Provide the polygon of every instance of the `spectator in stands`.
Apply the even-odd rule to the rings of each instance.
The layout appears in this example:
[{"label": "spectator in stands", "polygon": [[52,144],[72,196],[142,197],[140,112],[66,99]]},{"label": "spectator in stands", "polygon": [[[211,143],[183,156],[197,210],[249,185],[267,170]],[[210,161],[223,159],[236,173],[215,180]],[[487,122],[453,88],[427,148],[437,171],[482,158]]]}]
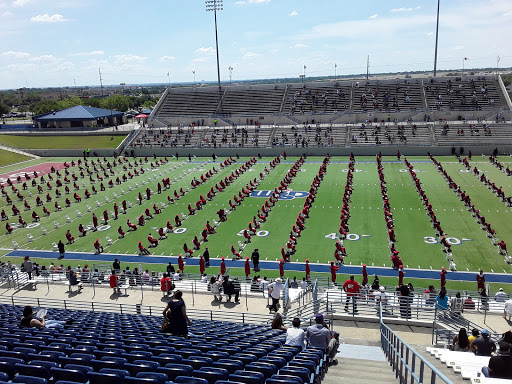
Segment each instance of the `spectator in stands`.
[{"label": "spectator in stands", "polygon": [[25,256],[24,259],[24,261],[22,263],[22,269],[21,267],[22,272],[26,272],[28,275],[28,279],[31,280],[32,280],[32,273],[34,269],[34,266],[32,262],[29,258],[29,256]]},{"label": "spectator in stands", "polygon": [[308,286],[308,284],[305,277],[303,277],[303,279],[301,283],[301,288],[302,290],[306,290]]},{"label": "spectator in stands", "polygon": [[460,328],[458,335],[455,336],[452,343],[453,349],[453,350],[458,351],[468,351],[469,347],[469,342],[466,330],[465,328]]},{"label": "spectator in stands", "polygon": [[166,268],[167,272],[167,273],[171,274],[169,273],[175,273],[175,269],[171,262],[170,260]]},{"label": "spectator in stands", "polygon": [[388,313],[389,308],[388,305],[388,299],[389,299],[388,295],[385,291],[385,287],[384,286],[380,286],[379,288],[374,294],[375,301],[376,305],[377,313],[379,313],[379,308],[380,310],[379,304],[381,304],[383,313]]},{"label": "spectator in stands", "polygon": [[512,313],[512,299],[505,301],[504,310],[504,319],[507,319],[507,315],[508,317],[508,321],[512,320],[511,319]]},{"label": "spectator in stands", "polygon": [[272,299],[272,304],[270,307],[270,314],[274,308],[275,313],[276,312],[278,311],[277,305],[278,305],[281,294],[281,292],[283,288],[282,280],[281,278],[277,278],[274,282],[269,285],[268,284],[269,293]]},{"label": "spectator in stands", "polygon": [[475,304],[470,295],[465,299],[464,304],[464,309],[475,309]]},{"label": "spectator in stands", "polygon": [[485,377],[489,377],[503,379],[512,379],[512,361],[510,353],[510,345],[505,342],[499,342],[499,353],[496,355],[491,357],[488,364],[488,367],[483,367],[482,372]]},{"label": "spectator in stands", "polygon": [[437,308],[440,310],[444,310],[448,309],[448,298],[446,289],[443,286],[440,291],[437,297],[436,296]]},{"label": "spectator in stands", "polygon": [[503,288],[499,288],[499,291],[495,294],[495,298],[496,302],[505,302],[507,298],[507,294],[504,292]]},{"label": "spectator in stands", "polygon": [[232,280],[231,281],[228,274],[224,278],[223,283],[223,287],[224,293],[227,297],[227,302],[231,302],[231,296],[235,294],[235,303],[239,303],[239,293],[241,292],[235,290],[235,288],[234,284]]},{"label": "spectator in stands", "polygon": [[216,276],[212,276],[210,280],[210,290],[214,297],[214,301],[222,301],[222,297],[220,293],[220,285],[219,281],[214,277]]},{"label": "spectator in stands", "polygon": [[116,258],[113,263],[113,267],[112,268],[117,271],[121,270],[121,268],[119,260]]},{"label": "spectator in stands", "polygon": [[120,293],[121,291],[119,285],[119,276],[116,275],[116,269],[114,269],[111,271],[111,275],[109,279],[110,287],[113,289],[114,293]]},{"label": "spectator in stands", "polygon": [[309,345],[315,348],[318,348],[328,353],[330,358],[329,365],[337,365],[338,363],[336,359],[333,359],[337,351],[337,341],[335,337],[332,337],[331,333],[328,328],[324,324],[324,319],[322,314],[318,313],[315,317],[315,324],[308,327],[306,332],[307,338],[309,341]]},{"label": "spectator in stands", "polygon": [[436,291],[433,285],[429,285],[429,286],[428,290],[424,291],[423,294],[423,298],[425,299],[425,303],[428,305],[434,305],[436,301]]},{"label": "spectator in stands", "polygon": [[45,328],[62,328],[66,325],[72,324],[73,320],[64,321],[52,320],[46,320],[46,312],[39,321],[35,316],[36,315],[33,311],[32,307],[28,305],[24,307],[23,313],[23,317],[20,322],[20,327],[34,327],[40,329]]},{"label": "spectator in stands", "polygon": [[271,324],[271,328],[273,329],[277,329],[281,330],[286,331],[288,328],[284,326],[283,319],[281,315],[282,314],[276,313],[274,318]]},{"label": "spectator in stands", "polygon": [[164,315],[168,320],[170,324],[169,329],[169,333],[175,336],[179,336],[184,337],[188,339],[188,331],[187,322],[189,326],[192,325],[192,321],[188,317],[186,313],[186,306],[182,298],[183,294],[179,289],[175,293],[174,298],[170,301],[168,303],[163,312]]},{"label": "spectator in stands", "polygon": [[478,330],[474,328],[471,333],[471,334],[468,338],[469,343],[471,346],[471,344],[479,335],[480,334]]},{"label": "spectator in stands", "polygon": [[489,310],[488,296],[486,291],[484,288],[480,293],[481,309],[485,310]]},{"label": "spectator in stands", "polygon": [[476,338],[470,345],[470,350],[475,352],[476,356],[490,356],[496,349],[495,343],[490,338],[489,332],[486,328],[481,331],[481,336]]},{"label": "spectator in stands", "polygon": [[512,331],[508,331],[502,334],[502,337],[499,342],[504,342],[508,343],[510,348],[512,348]]},{"label": "spectator in stands", "polygon": [[78,292],[80,293],[83,287],[83,284],[78,280],[76,272],[72,271],[70,271],[69,278],[69,285],[72,286],[77,286],[78,288]]},{"label": "spectator in stands", "polygon": [[287,329],[287,335],[285,345],[295,346],[299,347],[303,349],[305,346],[305,331],[300,327],[300,323],[301,323],[299,318],[295,317],[292,322],[293,327]]},{"label": "spectator in stands", "polygon": [[161,291],[166,293],[166,294],[168,297],[170,293],[174,287],[171,279],[167,273],[164,273],[163,276],[160,281],[161,285]]},{"label": "spectator in stands", "polygon": [[450,308],[452,312],[460,316],[463,312],[464,306],[464,301],[461,296],[460,292],[457,292],[455,298],[452,299],[450,303]]}]

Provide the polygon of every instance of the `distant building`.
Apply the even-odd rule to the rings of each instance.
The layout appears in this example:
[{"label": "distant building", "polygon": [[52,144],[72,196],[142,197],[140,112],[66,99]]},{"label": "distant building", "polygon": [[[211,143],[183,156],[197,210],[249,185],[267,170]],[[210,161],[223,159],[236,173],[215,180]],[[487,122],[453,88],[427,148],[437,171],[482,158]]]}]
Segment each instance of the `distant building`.
[{"label": "distant building", "polygon": [[79,105],[73,107],[32,117],[34,122],[38,128],[85,128],[103,126],[114,126],[126,123],[126,118],[123,112]]}]

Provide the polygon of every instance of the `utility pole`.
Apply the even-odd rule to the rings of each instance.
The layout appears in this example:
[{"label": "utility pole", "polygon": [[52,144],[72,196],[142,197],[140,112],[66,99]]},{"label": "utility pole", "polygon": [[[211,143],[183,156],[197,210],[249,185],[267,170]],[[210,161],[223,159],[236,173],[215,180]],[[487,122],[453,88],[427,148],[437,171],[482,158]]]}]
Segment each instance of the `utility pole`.
[{"label": "utility pole", "polygon": [[229,71],[230,84],[232,81],[232,77],[233,67],[231,66],[230,65],[228,69]]},{"label": "utility pole", "polygon": [[103,95],[103,86],[102,81],[101,70],[99,67],[99,76],[100,82],[101,92],[102,97]]},{"label": "utility pole", "polygon": [[436,77],[437,71],[437,66],[438,46],[438,41],[439,21],[439,16],[440,4],[440,0],[438,0],[437,13],[436,32],[435,50],[434,69],[434,77]]},{"label": "utility pole", "polygon": [[337,76],[337,65],[335,62],[334,67],[335,80]]},{"label": "utility pole", "polygon": [[366,78],[368,81],[369,77],[369,72],[370,64],[370,60],[369,56],[370,58],[369,54],[367,57],[367,69]]},{"label": "utility pole", "polygon": [[218,83],[219,91],[221,91],[220,76],[219,54],[218,43],[217,20],[217,11],[219,11],[223,10],[223,0],[207,0],[209,1],[205,1],[207,11],[214,11],[215,29],[216,49],[217,67],[217,71]]},{"label": "utility pole", "polygon": [[497,59],[496,72],[497,76],[499,72],[499,67],[500,57],[498,54]]}]

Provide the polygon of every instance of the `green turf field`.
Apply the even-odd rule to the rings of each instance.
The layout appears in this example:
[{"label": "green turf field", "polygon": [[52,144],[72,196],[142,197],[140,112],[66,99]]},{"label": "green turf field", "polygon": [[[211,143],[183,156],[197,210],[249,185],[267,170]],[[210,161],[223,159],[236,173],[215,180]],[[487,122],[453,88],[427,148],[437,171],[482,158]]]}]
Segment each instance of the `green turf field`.
[{"label": "green turf field", "polygon": [[0,167],[20,162],[31,159],[32,157],[17,153],[0,149]]},{"label": "green turf field", "polygon": [[123,140],[126,137],[122,135],[111,136],[95,135],[79,136],[27,136],[5,135],[0,135],[0,143],[15,148],[40,149],[82,149],[89,148],[93,149],[102,148],[116,148]]},{"label": "green turf field", "polygon": [[[63,209],[55,213],[54,201],[45,205],[52,213],[50,217],[43,217],[42,207],[35,207],[36,189],[32,187],[22,193],[33,208],[24,212],[22,202],[15,202],[27,223],[32,223],[31,214],[34,208],[41,217],[41,222],[33,228],[20,228],[7,236],[3,227],[0,233],[0,248],[11,249],[13,239],[21,248],[50,250],[52,242],[65,241],[66,230],[70,229],[76,242],[66,247],[67,251],[92,252],[94,239],[98,238],[107,252],[121,254],[136,254],[138,240],[148,246],[147,235],[151,233],[158,238],[156,228],[165,226],[167,219],[174,223],[175,214],[188,213],[187,204],[196,202],[201,194],[205,196],[210,187],[241,166],[246,159],[241,159],[223,170],[217,163],[206,163],[207,159],[199,159],[193,163],[171,160],[166,164],[151,170],[149,163],[143,163],[146,173],[84,200],[84,190],[92,187],[87,177],[79,180],[81,203],[72,203],[70,208],[64,208],[65,193],[58,200]],[[459,270],[512,271],[498,253],[497,249],[427,157],[409,158],[413,165],[442,226],[452,242],[453,257]],[[383,159],[384,172],[394,219],[397,241],[396,246],[405,265],[411,268],[439,269],[448,266],[445,255],[434,237],[434,231],[404,163],[389,157]],[[376,163],[374,158],[356,157],[352,199],[349,238],[345,240],[348,256],[344,261],[348,264],[391,265]],[[336,235],[340,222],[340,208],[346,180],[348,157],[333,157],[321,184],[302,235],[298,240],[297,251],[292,260],[304,261],[307,257],[314,262],[325,263],[333,259]],[[194,235],[199,236],[207,220],[218,220],[216,212],[222,207],[227,208],[229,199],[268,166],[270,158],[263,158],[194,215],[187,218],[178,232],[171,235],[150,251],[156,255],[179,255],[185,242],[191,249]],[[453,157],[437,158],[456,182],[471,195],[472,201],[493,225],[499,238],[511,244],[512,227],[509,223],[510,209]],[[280,259],[280,248],[285,245],[288,235],[305,199],[297,198],[292,200],[279,200],[269,215],[267,222],[261,224],[259,236],[254,236],[242,253],[242,257],[250,256],[254,248],[259,248],[262,260]],[[266,199],[247,197],[237,209],[230,213],[226,222],[220,224],[207,243],[211,256],[231,256],[230,246],[244,240],[238,233],[245,228]],[[321,164],[321,158],[308,157],[289,187],[294,191],[307,191]],[[490,179],[503,186],[506,196],[512,193],[511,179],[488,162],[486,158],[478,158],[470,164],[483,170]],[[220,171],[204,184],[190,191],[174,204],[167,205],[167,195],[182,187],[189,187],[193,176],[198,178],[214,166]],[[127,232],[126,219],[134,223],[145,209],[165,205],[161,213],[134,232],[128,232],[124,239],[118,239],[117,229],[120,225]],[[258,190],[274,190],[296,159],[288,157],[288,162],[282,162],[261,181]],[[78,237],[78,224],[90,224],[94,211],[100,220],[105,209],[109,211],[110,220],[108,224],[82,238]],[[133,205],[116,220],[111,219],[114,200],[120,205],[124,198]],[[164,177],[171,177],[171,190],[156,195],[156,183]],[[144,192],[148,186],[154,191],[151,200],[144,200],[142,205],[137,205],[136,198],[139,192]],[[0,205],[11,216],[11,209],[2,197]],[[119,165],[115,170],[119,176],[126,172]],[[28,232],[35,238],[31,243],[27,238]],[[43,237],[41,227],[45,227],[48,233]],[[114,241],[107,247],[107,236]],[[506,158],[501,158],[502,163],[507,167]],[[55,198],[54,188],[49,194]],[[69,196],[73,202],[73,190]],[[202,249],[193,254],[202,254]]]}]

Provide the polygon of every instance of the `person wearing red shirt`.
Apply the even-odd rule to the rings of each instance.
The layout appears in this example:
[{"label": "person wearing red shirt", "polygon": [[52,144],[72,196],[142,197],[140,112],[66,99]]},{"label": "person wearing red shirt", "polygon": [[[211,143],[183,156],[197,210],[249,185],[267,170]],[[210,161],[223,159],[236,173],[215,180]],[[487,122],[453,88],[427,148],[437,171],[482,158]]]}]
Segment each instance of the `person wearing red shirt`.
[{"label": "person wearing red shirt", "polygon": [[485,289],[485,276],[483,270],[480,270],[479,274],[477,274],[476,278],[477,284],[477,288],[478,292],[480,292]]},{"label": "person wearing red shirt", "polygon": [[403,270],[403,265],[400,265],[399,268],[399,273],[398,275],[399,279],[398,286],[402,286],[403,284],[403,280],[405,272]]},{"label": "person wearing red shirt", "polygon": [[117,271],[113,270],[111,272],[110,280],[109,278],[110,286],[114,291],[114,295],[116,293],[120,293],[121,291],[119,287],[118,286],[119,278],[120,277],[116,276],[116,272]]},{"label": "person wearing red shirt", "polygon": [[108,224],[108,211],[106,210],[104,210],[103,215],[104,220],[104,224]]},{"label": "person wearing red shirt", "polygon": [[199,264],[199,268],[201,276],[202,275],[205,273],[205,261],[202,255],[200,255]]},{"label": "person wearing red shirt", "polygon": [[279,261],[279,265],[280,277],[283,278],[284,276],[284,263],[283,259],[280,259]]},{"label": "person wearing red shirt", "polygon": [[96,213],[93,213],[93,217],[92,218],[94,230],[96,230],[98,225],[98,219],[96,215],[94,214]]},{"label": "person wearing red shirt", "polygon": [[151,247],[157,247],[158,245],[158,240],[150,234],[148,234],[147,238],[149,242]]},{"label": "person wearing red shirt", "polygon": [[309,259],[306,259],[305,262],[305,266],[306,280],[310,281],[310,272]]},{"label": "person wearing red shirt", "polygon": [[366,269],[366,264],[363,264],[362,269],[362,276],[363,274],[362,284],[363,286],[368,284],[368,273]]},{"label": "person wearing red shirt", "polygon": [[119,238],[124,238],[125,233],[122,228],[122,226],[119,226],[118,229]]},{"label": "person wearing red shirt", "polygon": [[446,276],[447,272],[445,268],[443,267],[440,274],[440,286],[441,288],[445,287],[446,283]]},{"label": "person wearing red shirt", "polygon": [[245,264],[245,270],[246,278],[248,278],[250,274],[251,270],[250,266],[249,257],[246,257]]},{"label": "person wearing red shirt", "polygon": [[221,262],[220,269],[221,275],[224,275],[226,272],[226,267],[224,257],[222,257]]},{"label": "person wearing red shirt", "polygon": [[184,261],[181,255],[181,253],[178,257],[178,267],[179,269],[183,274],[184,270]]},{"label": "person wearing red shirt", "polygon": [[95,243],[94,241],[94,247],[96,250],[97,254],[102,253],[104,251],[103,248],[99,242],[99,239],[96,239]]},{"label": "person wearing red shirt", "polygon": [[161,285],[161,291],[166,293],[167,297],[170,293],[173,287],[172,286],[172,281],[168,274],[164,272],[163,276],[160,281]]},{"label": "person wearing red shirt", "polygon": [[358,282],[354,280],[354,276],[352,275],[349,279],[344,282],[343,286],[343,290],[346,292],[347,296],[344,309],[347,313],[348,311],[348,306],[351,299],[352,299],[353,303],[354,313],[357,313],[357,300],[356,295],[359,291],[360,288]]},{"label": "person wearing red shirt", "polygon": [[335,265],[333,261],[330,262],[330,266],[331,278],[333,283],[336,283],[336,272],[338,271],[339,267]]}]

